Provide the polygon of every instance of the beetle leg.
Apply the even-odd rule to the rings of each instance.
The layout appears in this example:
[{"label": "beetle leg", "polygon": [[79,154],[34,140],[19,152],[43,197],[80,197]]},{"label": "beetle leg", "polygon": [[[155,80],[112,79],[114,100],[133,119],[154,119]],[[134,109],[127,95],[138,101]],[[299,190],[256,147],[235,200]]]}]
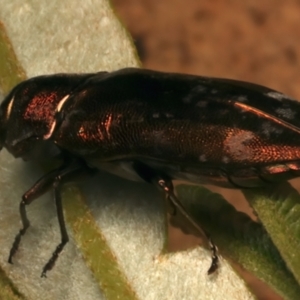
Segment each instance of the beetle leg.
[{"label": "beetle leg", "polygon": [[231,177],[225,170],[221,169],[220,172],[221,175],[226,178],[229,183],[234,187],[240,189],[251,189],[254,187],[244,186],[239,184],[235,182],[234,181]]},{"label": "beetle leg", "polygon": [[26,206],[45,193],[52,187],[54,191],[54,197],[57,209],[58,218],[61,234],[61,243],[57,247],[51,258],[48,262],[43,269],[42,276],[44,277],[47,271],[53,267],[58,255],[62,250],[64,246],[68,241],[68,235],[66,230],[65,225],[61,201],[61,198],[59,194],[59,188],[60,184],[65,177],[74,175],[77,173],[81,173],[88,168],[82,163],[78,162],[76,163],[63,164],[60,168],[53,170],[45,175],[36,182],[22,197],[20,204],[20,211],[21,219],[23,227],[16,236],[9,254],[8,262],[12,264],[12,259],[17,251],[22,237],[25,233],[30,225],[30,223],[27,217]]},{"label": "beetle leg", "polygon": [[262,173],[261,175],[261,170],[260,170],[257,168],[253,168],[254,172],[258,175],[257,176],[263,183],[268,184],[274,184],[274,181],[272,181],[263,177]]},{"label": "beetle leg", "polygon": [[148,182],[152,183],[160,189],[164,191],[166,195],[170,205],[172,209],[172,214],[176,215],[176,212],[180,212],[180,213],[197,231],[201,233],[207,238],[208,242],[212,255],[212,261],[208,273],[209,275],[215,272],[218,268],[219,259],[217,254],[218,252],[217,246],[214,244],[209,234],[201,228],[198,224],[190,215],[181,203],[174,193],[174,187],[171,179],[161,174],[156,174],[155,170],[141,163],[134,162],[134,168],[138,174],[142,178]]},{"label": "beetle leg", "polygon": [[[220,174],[227,179],[227,180],[230,184],[236,188],[241,189],[251,189],[255,187],[241,185],[235,182],[234,181],[230,175],[224,170],[220,170]],[[263,176],[257,168],[252,168],[256,175],[263,184],[270,184],[275,183],[263,177]]]},{"label": "beetle leg", "polygon": [[54,182],[53,184],[54,196],[56,207],[58,220],[61,234],[61,242],[56,248],[48,262],[45,265],[42,272],[41,277],[46,277],[46,273],[52,269],[59,255],[62,251],[64,247],[67,243],[69,241],[69,237],[66,229],[63,210],[60,192],[60,188],[61,182],[64,176],[68,175],[73,172],[75,171],[73,170],[69,170],[69,172],[65,172],[64,174],[60,174],[56,177]]},{"label": "beetle leg", "polygon": [[194,220],[186,210],[174,193],[174,187],[171,180],[167,179],[167,180],[160,177],[161,178],[155,181],[154,180],[154,184],[164,191],[166,193],[168,201],[171,203],[175,210],[175,211],[179,211],[192,226],[197,230],[205,235],[208,241],[209,245],[212,255],[212,260],[211,265],[208,271],[209,275],[213,273],[218,269],[218,265],[219,259],[217,254],[218,250],[216,245],[213,242],[209,234],[200,227]]}]

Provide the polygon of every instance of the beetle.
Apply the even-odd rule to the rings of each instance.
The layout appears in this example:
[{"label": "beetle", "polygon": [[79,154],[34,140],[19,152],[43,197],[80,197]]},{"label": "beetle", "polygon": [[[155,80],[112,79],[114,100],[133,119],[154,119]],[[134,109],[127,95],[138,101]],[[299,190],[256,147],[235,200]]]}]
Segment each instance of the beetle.
[{"label": "beetle", "polygon": [[[60,253],[68,241],[59,189],[64,180],[92,169],[101,169],[134,180],[141,180],[151,183],[164,192],[173,213],[180,212],[197,230],[204,232],[193,219],[175,195],[172,180],[181,179],[196,183],[207,183],[225,187],[238,188],[249,188],[262,186],[268,183],[294,178],[300,175],[300,104],[286,95],[259,85],[227,79],[222,79],[181,74],[166,73],[142,69],[126,68],[117,71],[81,74],[58,74],[35,77],[20,83],[7,95],[0,107],[0,144],[14,156],[29,160],[50,159],[59,155],[62,160],[61,166],[44,175],[23,195],[20,205],[20,213],[23,226],[15,238],[9,257],[10,264],[18,248],[22,237],[30,225],[26,212],[26,206],[48,190],[53,189],[61,233],[61,241],[42,270],[42,276],[52,269]],[[208,273],[212,273],[218,269],[217,248],[207,234],[212,252],[212,261]]]}]

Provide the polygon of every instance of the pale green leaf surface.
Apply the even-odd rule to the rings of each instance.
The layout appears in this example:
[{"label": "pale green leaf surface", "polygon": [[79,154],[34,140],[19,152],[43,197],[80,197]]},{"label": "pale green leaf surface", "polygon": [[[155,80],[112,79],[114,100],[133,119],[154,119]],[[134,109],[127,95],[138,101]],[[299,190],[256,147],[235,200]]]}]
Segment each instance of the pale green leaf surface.
[{"label": "pale green leaf surface", "polygon": [[[164,242],[165,231],[161,197],[151,186],[133,183],[103,174],[82,182],[80,186],[87,201],[87,209],[78,191],[74,192],[74,201],[69,194],[74,188],[68,185],[64,191],[67,217],[71,239],[58,261],[46,280],[40,278],[41,269],[55,248],[60,239],[55,210],[51,197],[46,195],[30,205],[28,213],[32,226],[22,241],[19,251],[14,260],[14,265],[7,265],[7,257],[14,237],[20,227],[18,208],[20,197],[43,173],[36,165],[15,159],[4,150],[0,157],[0,221],[0,264],[6,275],[26,299],[124,299],[124,291],[132,291],[131,300],[136,296],[141,299],[225,299],[225,294],[227,299],[254,299],[242,282],[223,259],[218,275],[211,277],[205,275],[211,260],[209,251],[199,248],[191,251],[161,256],[161,252]],[[113,15],[107,1],[76,1],[2,0],[0,4],[0,19],[4,26],[18,60],[28,76],[61,72],[87,72],[116,69],[128,66],[139,66],[129,37]],[[119,285],[121,279],[124,289],[119,293],[113,284]],[[92,237],[85,241],[91,231]],[[109,261],[103,262],[105,255]],[[100,242],[94,240],[101,236]],[[106,276],[105,267],[110,276]],[[12,71],[12,76],[17,75]]]},{"label": "pale green leaf surface", "polygon": [[[279,243],[283,248],[285,252],[285,256],[281,255],[273,243],[270,237],[262,225],[255,222],[245,214],[237,211],[218,194],[212,193],[204,187],[200,187],[180,185],[177,189],[178,194],[192,214],[204,227],[210,234],[224,256],[241,265],[247,270],[266,283],[285,299],[297,299],[300,292],[300,288],[299,284],[290,270],[299,271],[297,265],[299,257],[296,253],[298,248],[297,246],[298,231],[284,218],[297,203],[299,195],[289,187],[290,194],[288,198],[284,198],[284,194],[277,194],[277,199],[268,197],[266,188],[264,189],[265,193],[260,190],[247,190],[248,198],[255,208],[259,216],[263,215],[262,221],[268,230],[276,226],[276,234],[271,235],[274,239],[274,243]],[[286,265],[286,256],[294,258],[290,264],[292,268],[288,269]],[[289,205],[289,210],[285,211],[280,207]],[[289,184],[282,184],[287,187]],[[268,219],[264,216],[268,215]],[[291,249],[294,245],[295,249]]]}]

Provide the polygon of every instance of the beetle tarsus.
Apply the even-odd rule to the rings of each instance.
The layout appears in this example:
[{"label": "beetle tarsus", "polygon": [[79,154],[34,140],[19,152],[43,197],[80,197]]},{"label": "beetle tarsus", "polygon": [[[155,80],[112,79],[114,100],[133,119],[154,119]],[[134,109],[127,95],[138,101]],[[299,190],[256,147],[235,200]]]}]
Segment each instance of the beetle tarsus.
[{"label": "beetle tarsus", "polygon": [[54,266],[57,259],[59,255],[62,251],[64,247],[69,240],[68,238],[67,240],[63,241],[59,244],[49,260],[45,265],[43,268],[41,275],[41,277],[47,278],[46,273],[51,270]]},{"label": "beetle tarsus", "polygon": [[17,251],[18,250],[21,239],[21,238],[25,233],[27,229],[30,225],[29,221],[27,226],[21,229],[20,230],[18,234],[16,236],[10,251],[8,261],[10,264],[14,264],[13,263],[12,259],[15,254]]},{"label": "beetle tarsus", "polygon": [[12,259],[19,247],[19,245],[21,241],[22,236],[25,234],[30,225],[30,223],[27,217],[26,209],[26,205],[30,203],[32,201],[26,201],[29,200],[25,197],[26,193],[25,193],[22,198],[22,200],[20,203],[19,208],[21,219],[23,226],[23,227],[16,236],[9,254],[8,262],[12,264]]},{"label": "beetle tarsus", "polygon": [[56,249],[53,253],[50,259],[45,265],[41,274],[41,277],[47,278],[46,273],[51,270],[54,266],[57,259],[59,255],[62,251],[64,247],[67,243],[69,241],[68,237],[67,239],[63,241],[58,245]]},{"label": "beetle tarsus", "polygon": [[211,265],[207,273],[210,275],[214,273],[218,269],[219,265],[218,249],[217,247],[212,240],[209,234],[207,233],[206,232],[206,236],[208,240],[210,248],[212,255],[212,260]]}]

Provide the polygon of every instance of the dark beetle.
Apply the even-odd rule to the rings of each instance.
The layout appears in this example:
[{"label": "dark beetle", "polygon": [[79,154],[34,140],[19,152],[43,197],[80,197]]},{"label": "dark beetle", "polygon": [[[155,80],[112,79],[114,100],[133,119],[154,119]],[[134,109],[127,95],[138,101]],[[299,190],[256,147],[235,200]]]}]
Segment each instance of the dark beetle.
[{"label": "dark beetle", "polygon": [[[59,254],[69,239],[65,226],[59,189],[62,180],[91,169],[102,169],[134,180],[141,179],[154,184],[164,191],[173,209],[180,211],[193,226],[201,230],[186,211],[173,192],[172,179],[182,179],[198,183],[211,183],[215,185],[240,188],[261,186],[267,182],[289,179],[300,175],[300,103],[276,91],[257,85],[238,81],[177,74],[173,74],[137,69],[124,69],[110,73],[102,72],[91,74],[61,74],[32,78],[17,85],[5,99],[1,105],[1,115],[0,134],[1,148],[5,147],[16,157],[21,157],[25,160],[36,159],[47,159],[60,154],[64,161],[60,167],[48,173],[23,195],[20,205],[20,210],[23,227],[16,237],[9,256],[9,263],[17,251],[20,241],[30,224],[24,207],[52,187],[54,192],[62,239],[49,261],[43,269],[42,276],[53,267]],[[213,258],[209,273],[215,272],[218,265],[217,248],[210,242]]]}]

